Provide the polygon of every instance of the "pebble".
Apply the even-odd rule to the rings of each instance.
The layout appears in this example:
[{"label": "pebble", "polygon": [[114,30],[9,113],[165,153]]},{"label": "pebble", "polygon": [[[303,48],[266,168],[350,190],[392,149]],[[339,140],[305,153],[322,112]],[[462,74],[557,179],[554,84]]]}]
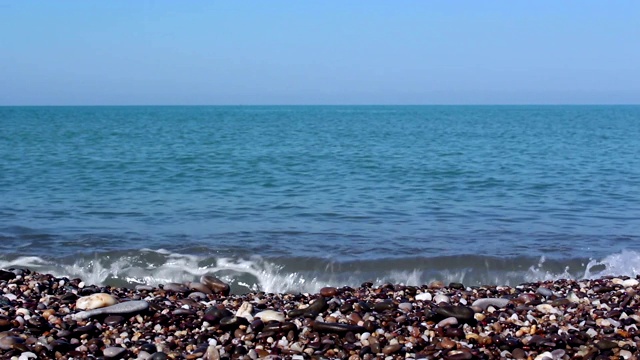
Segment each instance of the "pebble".
[{"label": "pebble", "polygon": [[444,317],[452,317],[456,318],[459,322],[467,322],[470,320],[474,319],[474,312],[471,308],[464,306],[444,305],[446,306],[440,306],[435,309],[436,314],[440,315]]},{"label": "pebble", "polygon": [[489,306],[493,306],[495,308],[500,309],[504,308],[508,305],[510,301],[509,299],[499,298],[482,298],[484,299],[479,299],[475,300],[472,304],[473,307],[477,307],[483,310],[486,310]]},{"label": "pebble", "polygon": [[436,303],[449,303],[450,301],[449,297],[443,294],[437,293],[433,299],[433,301]]},{"label": "pebble", "polygon": [[[295,292],[288,294],[253,293],[241,295],[224,295],[227,285],[209,274],[200,279],[220,287],[221,291],[213,291],[205,282],[176,284],[188,288],[183,292],[153,287],[124,288],[104,287],[87,284],[81,288],[79,279],[66,279],[26,271],[22,276],[0,282],[0,327],[0,358],[27,360],[38,358],[76,358],[201,359],[206,360],[276,358],[298,359],[311,358],[325,359],[340,358],[354,360],[440,358],[446,359],[497,358],[533,359],[608,358],[633,359],[638,350],[639,298],[634,280],[623,277],[521,284],[516,287],[444,285],[436,282],[420,286],[363,283],[360,288],[328,287],[315,294]],[[122,302],[101,308],[80,310],[77,306],[78,293],[87,298],[98,293],[108,294]]]},{"label": "pebble", "polygon": [[104,293],[95,293],[90,295],[78,298],[76,302],[76,309],[85,310],[90,310],[100,308],[113,305],[119,302],[115,297],[110,294]]},{"label": "pebble", "polygon": [[254,317],[259,318],[265,323],[271,321],[284,322],[285,318],[285,316],[283,313],[272,310],[263,310],[263,311],[256,313]]},{"label": "pebble", "polygon": [[219,293],[225,296],[229,294],[230,290],[230,286],[219,279],[212,275],[203,275],[199,281],[208,288],[214,293]]},{"label": "pebble", "polygon": [[118,359],[125,355],[126,351],[126,349],[121,347],[108,347],[103,350],[103,355],[108,359]]},{"label": "pebble", "polygon": [[145,310],[150,306],[147,302],[143,300],[137,301],[130,301],[113,305],[106,307],[91,310],[83,311],[73,315],[73,319],[79,320],[86,319],[94,316],[108,314],[127,314],[140,312]]},{"label": "pebble", "polygon": [[545,287],[539,287],[536,291],[536,293],[540,294],[546,297],[550,297],[553,296],[553,291]]}]

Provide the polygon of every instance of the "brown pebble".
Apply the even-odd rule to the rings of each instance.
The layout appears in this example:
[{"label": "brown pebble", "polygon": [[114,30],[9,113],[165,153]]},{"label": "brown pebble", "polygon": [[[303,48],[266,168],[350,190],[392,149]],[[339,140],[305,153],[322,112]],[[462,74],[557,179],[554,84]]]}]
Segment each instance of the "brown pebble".
[{"label": "brown pebble", "polygon": [[337,293],[337,288],[333,287],[324,287],[320,290],[320,294],[325,297],[332,297],[336,295]]},{"label": "brown pebble", "polygon": [[473,356],[469,351],[465,350],[453,350],[448,353],[445,357],[446,360],[466,360],[471,359],[474,357]]},{"label": "brown pebble", "polygon": [[383,348],[382,351],[383,354],[388,355],[395,353],[398,351],[402,348],[402,345],[398,343],[399,344],[388,345]]},{"label": "brown pebble", "polygon": [[456,345],[456,343],[452,340],[448,338],[444,338],[440,341],[439,345],[441,348],[446,349],[451,349],[455,347]]}]

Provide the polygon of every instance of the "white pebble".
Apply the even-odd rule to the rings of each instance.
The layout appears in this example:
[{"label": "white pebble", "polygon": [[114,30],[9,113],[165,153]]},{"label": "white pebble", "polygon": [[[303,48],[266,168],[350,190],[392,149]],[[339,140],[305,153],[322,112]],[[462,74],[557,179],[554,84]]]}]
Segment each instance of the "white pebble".
[{"label": "white pebble", "polygon": [[626,350],[621,350],[618,355],[624,359],[629,359],[631,358],[633,354],[630,351]]},{"label": "white pebble", "polygon": [[558,312],[558,310],[556,308],[549,304],[540,304],[536,306],[536,309],[541,312],[547,314],[557,314]]},{"label": "white pebble", "polygon": [[254,318],[251,314],[253,310],[253,306],[251,303],[247,302],[243,302],[236,312],[236,316],[238,317],[242,317],[248,320],[249,321],[253,321]]},{"label": "white pebble", "polygon": [[285,317],[283,313],[272,310],[263,310],[255,315],[256,318],[261,318],[263,322],[274,321],[280,322],[284,322],[285,318]]},{"label": "white pebble", "polygon": [[150,358],[151,356],[152,355],[147,352],[142,350],[138,354],[137,360],[146,360]]},{"label": "white pebble", "polygon": [[25,352],[24,352],[20,355],[19,360],[27,360],[31,358],[37,358],[37,356],[36,354],[32,352],[27,351]]},{"label": "white pebble", "polygon": [[436,294],[436,295],[434,298],[434,302],[437,303],[449,303],[450,300],[448,296],[438,293],[440,294]]},{"label": "white pebble", "polygon": [[544,352],[536,356],[534,360],[553,360],[553,355],[549,352]]},{"label": "white pebble", "polygon": [[90,295],[79,298],[76,302],[76,309],[89,310],[101,308],[109,306],[114,305],[119,302],[117,300],[114,296],[106,293],[96,293],[91,295]]},{"label": "white pebble", "polygon": [[637,286],[639,283],[639,281],[635,279],[627,279],[622,282],[622,285],[625,287],[630,287]]},{"label": "white pebble", "polygon": [[437,325],[438,327],[453,326],[457,325],[458,323],[458,322],[457,318],[453,317],[449,317],[440,321]]}]

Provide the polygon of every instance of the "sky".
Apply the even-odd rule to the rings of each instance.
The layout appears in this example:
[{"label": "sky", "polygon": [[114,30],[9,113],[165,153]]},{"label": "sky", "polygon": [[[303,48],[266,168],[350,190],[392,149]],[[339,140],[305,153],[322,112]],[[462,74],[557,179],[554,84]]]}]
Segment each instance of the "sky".
[{"label": "sky", "polygon": [[423,104],[640,104],[640,0],[601,1],[587,0],[489,1],[374,1],[190,1],[63,1],[0,0],[0,105],[216,105]]}]

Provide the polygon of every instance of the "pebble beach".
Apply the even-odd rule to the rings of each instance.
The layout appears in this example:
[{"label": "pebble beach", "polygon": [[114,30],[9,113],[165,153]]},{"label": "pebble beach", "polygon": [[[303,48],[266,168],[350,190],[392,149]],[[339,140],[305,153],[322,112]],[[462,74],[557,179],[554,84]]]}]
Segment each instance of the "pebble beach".
[{"label": "pebble beach", "polygon": [[24,269],[0,270],[0,356],[5,359],[259,359],[499,359],[635,359],[640,339],[637,325],[640,321],[638,279],[626,277],[611,277],[589,280],[561,280],[522,284],[518,286],[466,286],[460,283],[446,284],[436,281],[420,286],[363,283],[360,287],[324,287],[316,294],[300,293],[276,294],[266,293],[230,294],[228,285],[211,275],[204,275],[196,282],[162,284],[156,287],[141,285],[129,289],[87,284],[80,279],[61,278]]}]

